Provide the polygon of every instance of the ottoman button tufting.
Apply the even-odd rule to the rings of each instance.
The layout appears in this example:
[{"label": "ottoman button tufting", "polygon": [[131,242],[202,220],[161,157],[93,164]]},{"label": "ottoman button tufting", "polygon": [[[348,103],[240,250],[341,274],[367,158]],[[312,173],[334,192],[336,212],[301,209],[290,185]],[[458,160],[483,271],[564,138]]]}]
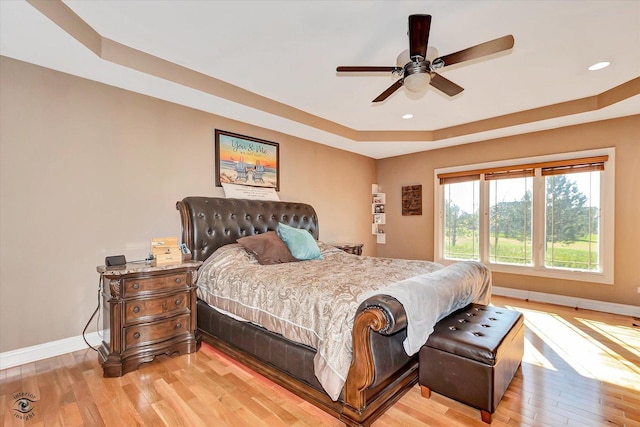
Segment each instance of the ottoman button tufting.
[{"label": "ottoman button tufting", "polygon": [[[519,312],[502,308],[497,311],[496,307],[477,304],[470,305],[447,316],[438,322],[429,338],[419,351],[419,381],[422,396],[428,398],[432,391],[443,395],[480,410],[482,421],[491,423],[492,414],[500,402],[513,377],[521,363],[524,350],[524,316]],[[487,333],[479,332],[480,328],[492,328]],[[469,330],[472,324],[477,331]],[[456,332],[460,326],[462,333]]]}]

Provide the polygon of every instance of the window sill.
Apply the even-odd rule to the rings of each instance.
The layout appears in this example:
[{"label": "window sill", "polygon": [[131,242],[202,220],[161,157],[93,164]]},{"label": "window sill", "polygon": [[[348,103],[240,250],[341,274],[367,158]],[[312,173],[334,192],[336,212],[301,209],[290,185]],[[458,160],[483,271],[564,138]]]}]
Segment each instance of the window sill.
[{"label": "window sill", "polygon": [[[577,270],[565,269],[557,269],[539,268],[528,266],[512,265],[491,263],[485,262],[484,264],[493,272],[520,275],[558,279],[612,285],[614,282],[612,273],[608,275],[603,272],[589,272]],[[445,265],[459,261],[457,260],[444,259],[435,261]]]}]

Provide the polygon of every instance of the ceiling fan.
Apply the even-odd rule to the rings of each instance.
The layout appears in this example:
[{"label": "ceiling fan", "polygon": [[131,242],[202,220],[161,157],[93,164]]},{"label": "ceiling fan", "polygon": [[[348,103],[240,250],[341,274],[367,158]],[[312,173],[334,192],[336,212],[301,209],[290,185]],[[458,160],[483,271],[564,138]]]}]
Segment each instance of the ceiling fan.
[{"label": "ceiling fan", "polygon": [[431,15],[421,14],[409,15],[408,25],[409,49],[400,54],[397,66],[337,66],[337,72],[390,72],[401,77],[376,98],[372,102],[382,102],[404,85],[409,91],[418,92],[424,89],[429,84],[450,96],[455,96],[465,89],[435,72],[444,67],[510,49],[514,44],[514,38],[511,34],[450,54],[428,60],[427,48],[431,21]]}]

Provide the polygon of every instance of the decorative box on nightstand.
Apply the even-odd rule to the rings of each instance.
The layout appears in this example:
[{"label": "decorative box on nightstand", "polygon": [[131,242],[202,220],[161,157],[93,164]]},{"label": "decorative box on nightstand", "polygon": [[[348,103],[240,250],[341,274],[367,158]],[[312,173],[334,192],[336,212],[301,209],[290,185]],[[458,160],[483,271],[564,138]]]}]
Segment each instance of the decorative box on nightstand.
[{"label": "decorative box on nightstand", "polygon": [[196,300],[195,281],[198,267],[203,263],[194,261],[175,265],[157,266],[142,264],[128,264],[122,267],[110,267],[100,266],[96,268],[101,277],[101,290],[103,321],[103,341],[99,349],[99,356],[105,377],[117,377],[137,369],[141,363],[152,361],[158,355],[188,354],[197,351],[200,345],[200,337],[196,335]]},{"label": "decorative box on nightstand", "polygon": [[362,243],[335,243],[331,245],[333,246],[344,251],[345,252],[356,255],[362,255],[362,251],[363,245]]}]

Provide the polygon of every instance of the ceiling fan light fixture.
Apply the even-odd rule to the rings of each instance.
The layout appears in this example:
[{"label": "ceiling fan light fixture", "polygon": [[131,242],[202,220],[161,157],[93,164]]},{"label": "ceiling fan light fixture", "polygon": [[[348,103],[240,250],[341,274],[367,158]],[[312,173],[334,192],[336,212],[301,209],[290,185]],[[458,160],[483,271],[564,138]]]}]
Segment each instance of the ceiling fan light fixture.
[{"label": "ceiling fan light fixture", "polygon": [[439,56],[438,54],[438,50],[434,47],[430,46],[427,47],[426,55],[426,59],[431,62]]},{"label": "ceiling fan light fixture", "polygon": [[396,63],[398,67],[404,67],[404,65],[411,61],[409,54],[409,50],[407,49],[398,54],[397,61]]},{"label": "ceiling fan light fixture", "polygon": [[603,69],[609,66],[611,62],[607,61],[603,61],[594,64],[589,67],[588,68],[589,71],[594,71]]},{"label": "ceiling fan light fixture", "polygon": [[404,79],[404,84],[405,88],[411,92],[417,93],[423,91],[429,85],[430,81],[430,75],[427,73],[416,73],[406,76]]}]

